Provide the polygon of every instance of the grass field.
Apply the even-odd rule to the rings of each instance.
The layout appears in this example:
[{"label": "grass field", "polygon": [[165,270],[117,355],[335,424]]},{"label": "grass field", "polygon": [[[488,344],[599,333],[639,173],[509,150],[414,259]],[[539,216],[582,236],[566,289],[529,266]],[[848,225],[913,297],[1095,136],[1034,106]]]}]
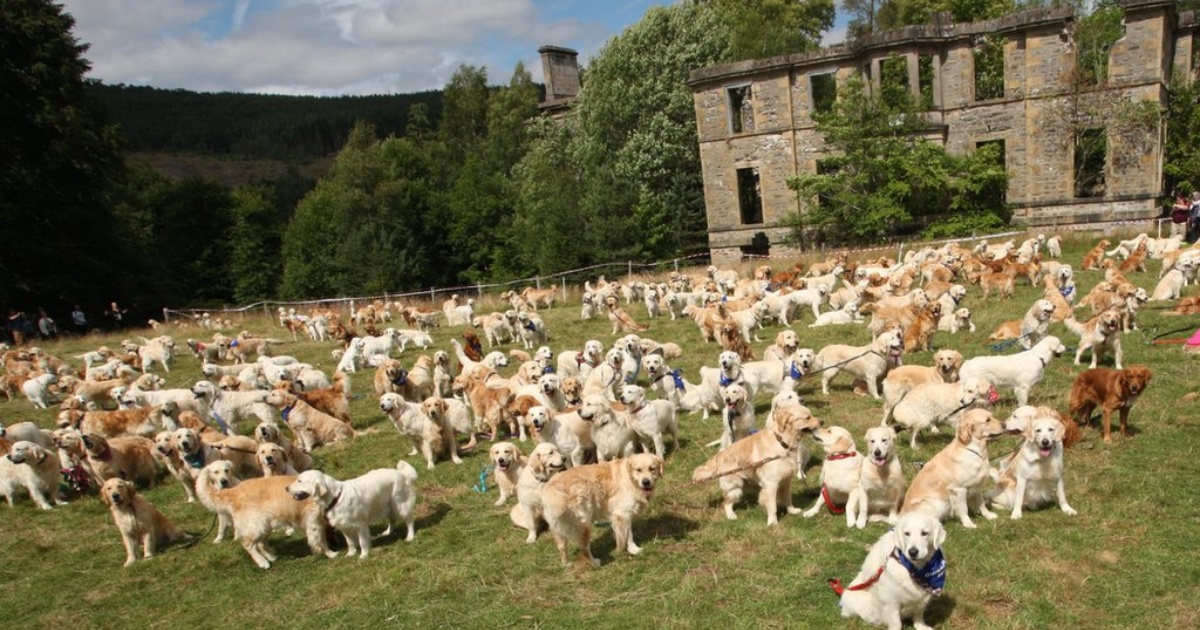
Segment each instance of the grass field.
[{"label": "grass field", "polygon": [[[717,484],[688,485],[692,470],[714,452],[704,444],[720,435],[719,421],[681,415],[682,446],[667,457],[666,474],[648,510],[633,523],[641,556],[618,553],[605,526],[592,546],[605,565],[597,569],[563,568],[548,534],[530,546],[508,520],[509,505],[494,508],[494,485],[484,495],[472,490],[487,462],[486,444],[458,467],[447,461],[427,470],[375,405],[368,373],[354,376],[353,424],[363,433],[351,443],[317,450],[325,471],[343,479],[406,459],[420,470],[417,533],[411,544],[393,537],[377,541],[369,560],[313,558],[300,538],[274,538],[280,560],[269,571],[258,570],[237,543],[211,544],[212,534],[192,547],[171,546],[155,558],[123,569],[124,549],[105,507],[92,495],[45,513],[23,498],[14,508],[0,507],[0,610],[10,627],[80,628],[181,627],[657,628],[866,627],[842,620],[826,578],[852,579],[885,524],[847,531],[842,518],[823,512],[813,519],[786,515],[771,529],[753,498],[739,505],[737,522],[723,518]],[[949,578],[945,594],[933,601],[926,619],[937,628],[1200,628],[1200,532],[1198,404],[1179,400],[1196,389],[1200,370],[1177,346],[1149,345],[1135,332],[1124,337],[1125,365],[1147,364],[1156,376],[1131,414],[1134,436],[1105,446],[1093,426],[1084,442],[1067,453],[1067,494],[1080,515],[1070,518],[1055,508],[1026,512],[1023,521],[977,519],[976,531],[948,523]],[[1013,299],[984,302],[974,286],[965,303],[975,314],[978,332],[934,336],[934,346],[958,348],[967,357],[992,353],[986,338],[999,321],[1018,318],[1042,291],[1021,285]],[[862,447],[862,432],[878,422],[880,403],[853,394],[844,376],[825,397],[813,381],[800,384],[806,403],[825,424],[849,427]],[[581,348],[587,338],[612,343],[607,319],[581,321],[574,301],[545,313],[555,351]],[[716,363],[717,346],[703,344],[691,320],[656,319],[646,336],[683,345],[686,356],[675,364],[694,382],[699,365]],[[187,504],[176,482],[169,478],[144,494],[181,527],[196,534],[208,531],[213,517],[200,504]],[[1066,357],[1053,361],[1030,400],[1065,411],[1070,384],[1080,370]],[[868,342],[864,329],[853,327],[809,329],[810,314],[794,325],[805,347]],[[0,404],[0,415],[7,424],[28,419],[50,427],[55,411],[35,411],[23,398]],[[331,345],[290,341],[282,350],[332,372]],[[1138,317],[1145,332],[1200,326],[1196,317],[1165,317],[1149,306]],[[88,337],[45,346],[60,358],[120,341],[120,337]],[[927,460],[951,437],[923,436],[920,451],[900,450],[910,481],[913,460]],[[168,386],[186,386],[200,378],[198,363],[186,353],[167,377]],[[793,486],[795,502],[806,507],[817,495],[815,460],[808,483]],[[287,333],[265,318],[236,323],[259,334],[283,338]],[[1065,260],[1076,266],[1091,242],[1068,241]],[[1153,260],[1149,274],[1131,274],[1134,282],[1152,291],[1159,265]],[[1081,295],[1102,278],[1098,272],[1076,272]],[[448,350],[457,327],[435,331],[436,347]],[[1015,447],[1016,438],[1003,438],[990,449],[997,458]],[[1010,390],[992,411],[1003,419],[1014,406]],[[1051,330],[1073,349],[1078,339],[1056,324]],[[906,356],[908,364],[929,364],[930,352]],[[168,328],[179,342],[202,331]],[[645,310],[634,304],[628,312],[645,323]],[[762,335],[770,341],[781,328],[773,324]],[[769,401],[758,400],[759,424]]]}]

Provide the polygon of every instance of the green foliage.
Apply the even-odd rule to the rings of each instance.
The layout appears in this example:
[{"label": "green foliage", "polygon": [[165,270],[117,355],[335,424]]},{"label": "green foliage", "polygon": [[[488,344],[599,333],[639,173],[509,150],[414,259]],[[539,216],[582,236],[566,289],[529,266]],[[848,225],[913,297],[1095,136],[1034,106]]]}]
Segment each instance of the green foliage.
[{"label": "green foliage", "polygon": [[865,93],[861,80],[852,79],[844,85],[835,111],[815,117],[832,156],[823,160],[819,174],[800,174],[787,183],[804,198],[819,200],[803,213],[791,217],[797,240],[832,244],[878,242],[929,230],[933,233],[955,233],[1007,223],[1010,214],[1003,201],[1007,175],[995,149],[985,149],[964,157],[950,155],[940,146],[919,137],[926,124],[911,97],[896,106]]},{"label": "green foliage", "polygon": [[880,3],[876,18],[876,27],[880,30],[910,25],[928,24],[936,12],[949,12],[955,22],[966,22],[990,19],[1002,16],[1020,9],[1028,8],[1032,4],[1040,4],[1039,0],[1023,3],[1012,0],[891,0]]},{"label": "green foliage", "polygon": [[973,50],[974,64],[974,100],[979,101],[1002,98],[1004,94],[1004,62],[1003,39],[998,37],[985,35],[978,38]]},{"label": "green foliage", "polygon": [[722,20],[730,26],[731,60],[762,58],[816,49],[823,33],[833,26],[835,13],[833,0],[714,0],[714,5]]},{"label": "green foliage", "polygon": [[384,135],[399,134],[415,122],[411,118],[416,107],[424,117],[426,126],[436,120],[441,109],[442,95],[439,90],[412,94],[329,97],[228,93],[200,93],[184,90],[94,83],[88,86],[87,92],[103,103],[126,137],[129,150],[139,152],[174,152],[304,161],[328,156],[340,150],[356,120],[369,122]]},{"label": "green foliage", "polygon": [[1167,191],[1177,191],[1185,194],[1200,189],[1200,87],[1195,83],[1187,83],[1180,77],[1174,77],[1169,89],[1166,116],[1167,131],[1163,167],[1164,184]]},{"label": "green foliage", "polygon": [[262,185],[241,188],[233,192],[233,223],[229,231],[230,258],[229,271],[234,282],[233,298],[237,303],[244,304],[273,297],[282,273],[282,260],[273,252],[279,252],[282,244],[281,224],[272,196],[274,191]]},{"label": "green foliage", "polygon": [[1096,86],[1105,84],[1107,80],[1108,54],[1113,44],[1124,35],[1123,17],[1124,11],[1118,0],[1097,0],[1091,13],[1077,18],[1074,36],[1076,45],[1076,66],[1075,79],[1082,86]]}]

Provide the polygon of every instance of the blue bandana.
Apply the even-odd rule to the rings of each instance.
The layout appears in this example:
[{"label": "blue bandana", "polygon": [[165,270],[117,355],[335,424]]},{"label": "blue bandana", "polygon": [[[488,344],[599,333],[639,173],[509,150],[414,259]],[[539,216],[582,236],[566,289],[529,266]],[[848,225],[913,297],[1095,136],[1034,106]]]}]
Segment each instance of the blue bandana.
[{"label": "blue bandana", "polygon": [[191,468],[200,469],[204,467],[204,457],[202,452],[198,450],[197,452],[191,455],[184,455],[182,458]]},{"label": "blue bandana", "polygon": [[530,321],[524,324],[524,328],[532,332],[536,332],[536,326],[532,323],[534,322]]},{"label": "blue bandana", "polygon": [[239,343],[237,339],[235,339],[230,342],[230,346],[231,348],[238,347]]},{"label": "blue bandana", "polygon": [[719,383],[721,387],[726,387],[734,383],[734,379],[728,378],[723,374],[719,374]]},{"label": "blue bandana", "polygon": [[898,550],[894,550],[892,555],[909,573],[911,578],[920,586],[931,592],[935,596],[940,595],[944,588],[947,575],[946,562],[941,550],[937,549],[924,568],[919,568],[912,564],[906,556]]},{"label": "blue bandana", "polygon": [[555,368],[551,366],[545,366],[543,369],[543,374],[554,374],[555,372]]},{"label": "blue bandana", "polygon": [[281,418],[287,423],[289,415],[294,408],[294,404],[281,409]]},{"label": "blue bandana", "polygon": [[800,380],[804,375],[799,369],[796,363],[793,361],[790,366],[789,375],[792,379],[796,380]]},{"label": "blue bandana", "polygon": [[400,386],[406,385],[408,372],[405,370],[401,369],[396,378],[391,382],[395,385]]},{"label": "blue bandana", "polygon": [[682,376],[681,369],[674,369],[670,374],[675,384],[675,386],[678,390],[682,391],[686,389]]}]

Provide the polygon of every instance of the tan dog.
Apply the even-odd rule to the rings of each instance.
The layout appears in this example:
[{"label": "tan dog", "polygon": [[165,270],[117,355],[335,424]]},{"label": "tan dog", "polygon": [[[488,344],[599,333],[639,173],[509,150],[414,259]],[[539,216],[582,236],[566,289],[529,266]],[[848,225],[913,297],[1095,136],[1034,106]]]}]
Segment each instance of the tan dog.
[{"label": "tan dog", "polygon": [[1104,259],[1105,251],[1111,244],[1107,239],[1100,241],[1097,245],[1086,254],[1082,260],[1081,270],[1095,270],[1099,268],[1100,262]]},{"label": "tan dog", "polygon": [[216,460],[226,460],[235,464],[235,473],[241,476],[259,476],[263,473],[256,460],[257,444],[251,437],[238,435],[230,436],[219,442],[210,443],[202,441],[196,432],[187,428],[179,428],[172,434],[171,444],[182,460],[191,468],[198,470]]},{"label": "tan dog", "polygon": [[590,547],[592,526],[596,521],[610,520],[617,550],[623,549],[631,555],[639,554],[641,550],[633,540],[632,519],[647,506],[657,483],[663,473],[663,460],[656,455],[643,453],[606,463],[581,466],[562,472],[549,480],[542,492],[544,516],[553,535],[563,564],[568,565],[567,544],[573,542],[579,549],[581,558],[598,567],[600,561],[593,556]]},{"label": "tan dog", "polygon": [[553,444],[543,442],[534,447],[519,475],[516,486],[516,495],[519,503],[510,510],[510,518],[515,525],[528,531],[526,543],[535,543],[538,532],[545,526],[541,494],[546,483],[556,474],[566,469],[566,459]]},{"label": "tan dog", "polygon": [[188,539],[188,535],[178,528],[157,509],[139,494],[131,482],[118,478],[113,478],[106,481],[100,491],[101,500],[108,506],[113,519],[121,535],[126,552],[125,567],[134,564],[137,558],[137,548],[140,541],[145,559],[152,558],[161,546]]},{"label": "tan dog", "polygon": [[613,337],[619,332],[642,332],[649,329],[647,326],[639,324],[620,307],[617,298],[613,297],[608,297],[604,303],[608,311],[608,317],[613,326]]},{"label": "tan dog", "polygon": [[890,419],[893,408],[914,388],[925,383],[952,383],[958,380],[963,358],[959,351],[944,348],[934,353],[934,366],[922,366],[908,365],[896,367],[889,371],[883,381],[882,388],[884,413],[882,422],[885,423]]},{"label": "tan dog", "polygon": [[107,437],[115,437],[123,435],[140,435],[144,437],[154,436],[160,429],[171,428],[168,424],[175,424],[170,418],[178,412],[178,404],[169,401],[161,405],[109,411],[91,411],[84,413],[78,427],[82,432],[98,434]]},{"label": "tan dog", "polygon": [[274,390],[267,395],[265,402],[273,407],[279,409],[284,420],[292,430],[304,451],[309,452],[320,446],[354,438],[354,430],[344,422],[314,408],[293,394],[280,390]]},{"label": "tan dog", "polygon": [[918,449],[917,438],[921,430],[928,429],[936,433],[938,423],[954,426],[966,409],[990,404],[990,398],[994,390],[991,383],[985,379],[977,376],[965,377],[957,383],[929,383],[917,386],[893,408],[892,417],[895,423],[911,432],[910,447],[914,450]]},{"label": "tan dog", "polygon": [[[219,461],[205,466],[196,482],[197,495],[204,504],[228,519],[246,551],[259,568],[267,569],[277,559],[268,542],[269,536],[276,527],[292,527],[305,532],[312,554],[328,554],[329,550],[325,542],[325,530],[327,523],[322,510],[311,499],[297,500],[288,494],[285,488],[297,478],[289,475],[250,479],[240,482],[230,478],[232,466],[229,462]],[[219,530],[218,537],[224,532]]]},{"label": "tan dog", "polygon": [[733,507],[741,498],[746,484],[755,484],[760,488],[759,499],[767,514],[767,525],[777,525],[780,506],[790,514],[800,513],[799,508],[792,507],[791,480],[796,475],[798,450],[804,432],[814,430],[821,424],[806,408],[797,405],[778,409],[774,414],[774,427],[743,438],[717,453],[694,471],[692,478],[695,483],[719,475],[718,482],[724,497],[724,509],[727,520],[737,520]]},{"label": "tan dog", "polygon": [[1005,433],[1004,425],[986,410],[976,409],[965,413],[956,430],[956,438],[931,459],[918,473],[907,491],[901,512],[902,517],[916,511],[925,512],[941,521],[957,517],[966,528],[976,528],[969,515],[969,509],[976,508],[987,519],[994,519],[998,516],[988,509],[983,499],[982,485],[988,477],[989,467],[988,442]]},{"label": "tan dog", "polygon": [[1034,302],[1021,320],[1013,320],[1002,322],[988,339],[994,341],[1016,339],[1024,349],[1028,349],[1047,335],[1050,321],[1055,312],[1055,305],[1046,299],[1041,299]]},{"label": "tan dog", "polygon": [[165,430],[157,433],[154,440],[155,446],[155,456],[158,461],[168,472],[171,476],[177,479],[184,488],[187,503],[194,503],[196,499],[194,488],[195,478],[200,468],[193,468],[183,460],[173,442],[174,431]]},{"label": "tan dog", "polygon": [[1123,353],[1120,341],[1121,321],[1120,313],[1115,310],[1107,310],[1081,324],[1072,317],[1068,317],[1064,322],[1067,328],[1080,337],[1074,364],[1080,366],[1083,353],[1090,350],[1092,354],[1090,368],[1096,369],[1099,359],[1109,351],[1113,353],[1115,366],[1118,370],[1122,368]]},{"label": "tan dog", "polygon": [[293,467],[300,472],[311,468],[313,461],[311,456],[282,434],[277,423],[259,423],[254,432],[254,439],[258,444],[273,443],[282,447]]},{"label": "tan dog", "polygon": [[61,479],[61,464],[57,454],[35,442],[22,440],[12,443],[6,459],[16,466],[15,475],[21,479],[32,500],[41,510],[52,510],[51,500],[57,505],[66,505],[59,490],[59,483]]},{"label": "tan dog", "polygon": [[493,466],[493,478],[499,491],[499,497],[493,505],[498,506],[504,505],[508,498],[516,495],[518,481],[526,463],[526,459],[517,447],[510,442],[497,442],[489,450],[489,458]]},{"label": "tan dog", "polygon": [[866,446],[860,476],[860,485],[867,508],[859,513],[859,517],[855,524],[859,529],[864,528],[867,522],[885,521],[894,525],[898,519],[898,513],[904,494],[906,480],[895,448],[896,442],[896,434],[892,428],[881,426],[868,429],[865,436]]},{"label": "tan dog", "polygon": [[153,441],[147,438],[138,436],[125,436],[108,439],[96,434],[83,434],[84,447],[90,464],[98,479],[103,480],[118,477],[136,482],[144,482],[147,487],[152,487],[157,479],[158,469],[154,455],[155,445]]},{"label": "tan dog", "polygon": [[868,391],[873,398],[880,399],[879,382],[891,368],[896,366],[903,349],[902,336],[896,331],[886,330],[867,346],[852,346],[837,344],[831,344],[824,347],[818,352],[816,359],[816,368],[824,371],[822,377],[822,393],[828,395],[830,382],[843,371],[866,381]]},{"label": "tan dog", "polygon": [[1047,407],[1035,408],[1026,406],[1018,409],[1004,424],[1009,433],[1019,433],[1022,437],[1022,444],[1001,464],[996,486],[985,495],[992,507],[1011,510],[1011,519],[1022,519],[1023,507],[1038,508],[1056,501],[1063,512],[1072,516],[1078,514],[1067,502],[1063,477],[1064,468],[1063,441],[1066,428],[1057,412]]},{"label": "tan dog", "polygon": [[452,390],[456,395],[465,395],[477,421],[487,424],[491,431],[491,442],[499,440],[502,424],[519,433],[520,428],[512,425],[516,424],[506,410],[506,406],[512,401],[514,394],[507,386],[492,388],[486,383],[494,372],[490,370],[474,370],[460,374],[453,379]]},{"label": "tan dog", "polygon": [[848,528],[854,528],[859,520],[866,520],[867,504],[861,488],[860,477],[863,463],[850,432],[838,425],[824,429],[818,429],[813,432],[813,439],[823,447],[825,457],[820,476],[820,494],[812,506],[802,514],[806,518],[814,517],[824,506],[835,515],[845,514]]},{"label": "tan dog", "polygon": [[774,344],[767,347],[764,353],[764,360],[774,360],[786,362],[798,348],[799,344],[797,335],[792,329],[786,329],[777,334]]},{"label": "tan dog", "polygon": [[256,460],[263,473],[264,478],[281,475],[298,475],[299,473],[292,464],[285,449],[280,445],[269,442],[258,444],[255,455]]}]

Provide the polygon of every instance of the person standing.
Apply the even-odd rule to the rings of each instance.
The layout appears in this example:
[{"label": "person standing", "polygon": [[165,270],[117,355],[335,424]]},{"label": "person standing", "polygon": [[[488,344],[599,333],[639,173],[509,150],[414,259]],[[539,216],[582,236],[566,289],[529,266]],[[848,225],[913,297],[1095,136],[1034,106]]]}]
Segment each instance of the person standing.
[{"label": "person standing", "polygon": [[1170,236],[1185,236],[1191,205],[1183,194],[1178,194],[1172,207]]},{"label": "person standing", "polygon": [[1186,239],[1189,242],[1194,242],[1200,239],[1200,191],[1194,191],[1192,194],[1189,215],[1189,224],[1188,233]]},{"label": "person standing", "polygon": [[82,310],[80,305],[76,304],[72,312],[71,313],[72,325],[78,335],[82,336],[87,334],[88,323],[86,315]]},{"label": "person standing", "polygon": [[7,322],[7,328],[14,345],[20,346],[25,342],[28,325],[28,321],[24,312],[10,307]]},{"label": "person standing", "polygon": [[56,323],[46,312],[43,308],[39,307],[38,311],[39,317],[37,323],[38,330],[43,340],[56,340],[58,332]]},{"label": "person standing", "polygon": [[117,302],[113,300],[107,313],[110,323],[111,330],[121,330],[124,326],[124,317],[126,310],[120,308]]}]

